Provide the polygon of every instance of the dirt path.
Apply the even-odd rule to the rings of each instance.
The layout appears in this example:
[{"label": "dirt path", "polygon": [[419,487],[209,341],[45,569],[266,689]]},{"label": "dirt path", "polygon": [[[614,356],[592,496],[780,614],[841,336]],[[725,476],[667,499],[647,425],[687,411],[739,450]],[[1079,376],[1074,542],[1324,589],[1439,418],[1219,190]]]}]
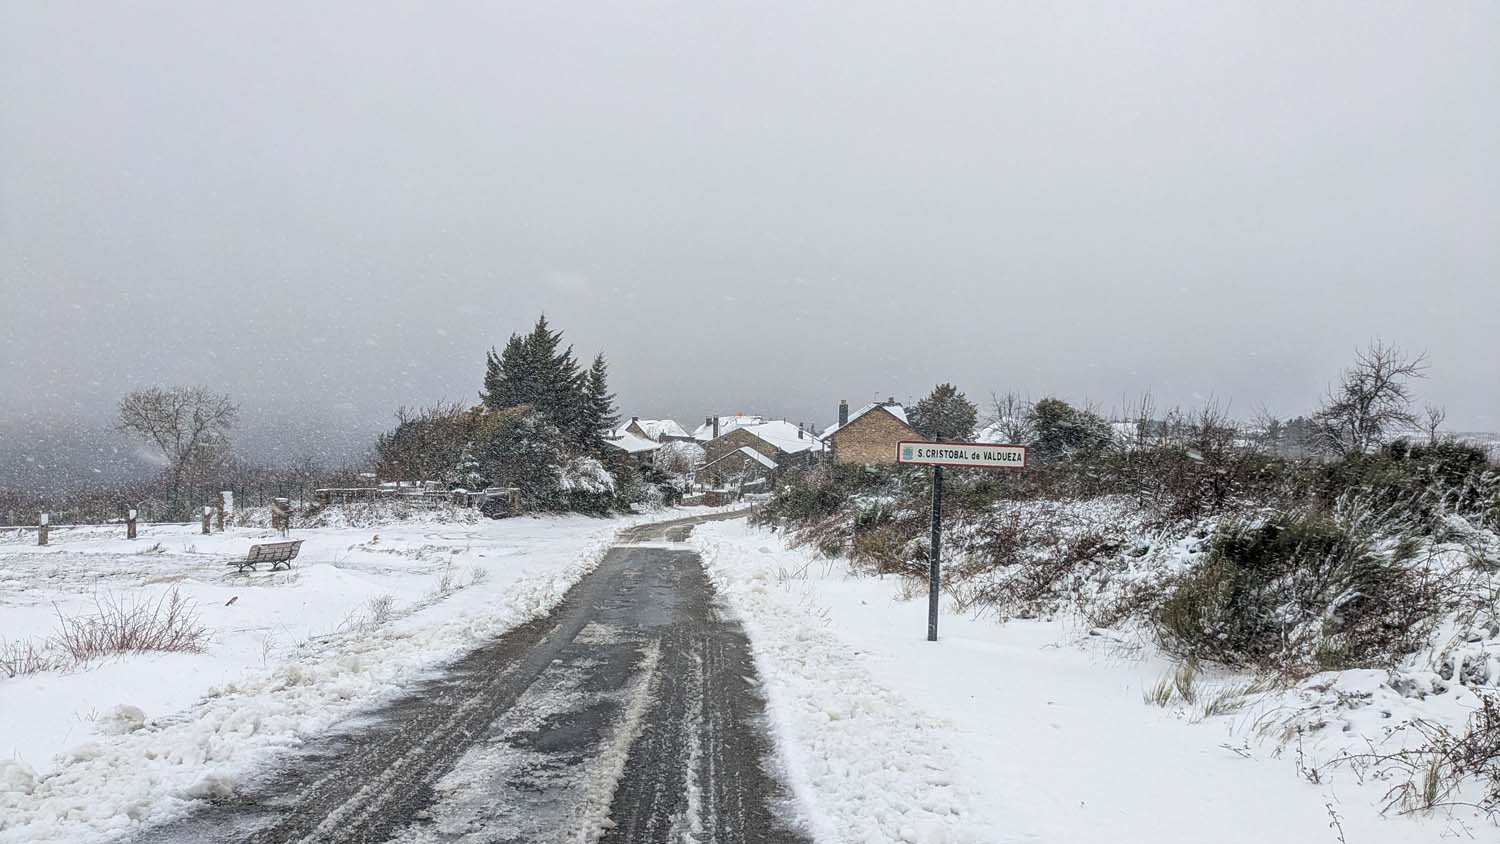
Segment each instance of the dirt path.
[{"label": "dirt path", "polygon": [[790,827],[783,788],[774,780],[754,666],[740,625],[720,617],[699,558],[686,548],[674,548],[703,517],[631,530],[549,618],[519,628],[465,658],[440,678],[300,754],[238,799],[217,803],[180,823],[152,830],[141,839],[156,842],[537,842],[620,842],[751,844],[806,841]]}]

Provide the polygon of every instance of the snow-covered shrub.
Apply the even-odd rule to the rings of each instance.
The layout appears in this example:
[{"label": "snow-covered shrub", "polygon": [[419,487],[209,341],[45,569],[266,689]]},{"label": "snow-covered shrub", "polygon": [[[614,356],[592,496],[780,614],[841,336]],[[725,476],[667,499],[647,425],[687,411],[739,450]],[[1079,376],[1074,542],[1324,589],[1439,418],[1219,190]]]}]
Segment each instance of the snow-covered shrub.
[{"label": "snow-covered shrub", "polygon": [[1120,519],[1100,518],[1093,508],[1054,502],[1004,502],[956,536],[953,545],[954,563],[947,567],[953,593],[962,607],[988,609],[1005,616],[1048,614],[1064,602],[1076,601],[1083,582],[1097,575],[1093,568],[1118,555],[1125,540]]},{"label": "snow-covered shrub", "polygon": [[1424,531],[1436,530],[1447,516],[1457,514],[1472,518],[1476,524],[1495,530],[1500,529],[1500,472],[1490,463],[1486,451],[1468,444],[1443,442],[1426,445],[1414,445],[1398,439],[1376,453],[1351,455],[1337,461],[1320,465],[1307,493],[1328,502],[1355,493],[1370,501],[1373,507],[1399,514]]},{"label": "snow-covered shrub", "polygon": [[593,457],[572,457],[564,461],[559,470],[559,490],[566,509],[576,512],[603,514],[609,510],[616,490],[616,480],[605,468],[601,461]]},{"label": "snow-covered shrub", "polygon": [[[414,500],[392,497],[371,502],[353,502],[309,508],[292,514],[292,530],[315,528],[356,528],[373,527],[400,522],[455,523],[472,523],[481,519],[478,511],[443,500],[421,499]],[[270,507],[248,507],[237,509],[235,523],[242,527],[269,528],[271,524]]]},{"label": "snow-covered shrub", "polygon": [[1412,541],[1384,542],[1355,514],[1311,509],[1293,513],[1278,513],[1256,522],[1234,521],[1220,527],[1207,558],[1175,582],[1153,617],[1162,648],[1181,657],[1256,667],[1285,673],[1390,664],[1421,647],[1431,634],[1444,607],[1431,574],[1414,559],[1418,546]]},{"label": "snow-covered shrub", "polygon": [[1463,727],[1421,717],[1405,721],[1392,730],[1403,740],[1400,747],[1388,751],[1375,746],[1367,752],[1345,754],[1332,760],[1334,766],[1354,768],[1361,776],[1394,783],[1385,794],[1385,811],[1405,814],[1465,803],[1492,814],[1500,812],[1500,694],[1485,690],[1476,694],[1477,704]]}]

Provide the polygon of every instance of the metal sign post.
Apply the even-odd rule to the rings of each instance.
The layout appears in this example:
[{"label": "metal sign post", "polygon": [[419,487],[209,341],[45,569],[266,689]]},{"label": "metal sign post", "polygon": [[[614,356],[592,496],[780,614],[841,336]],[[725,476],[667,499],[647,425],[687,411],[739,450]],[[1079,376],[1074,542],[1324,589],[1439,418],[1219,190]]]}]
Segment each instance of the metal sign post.
[{"label": "metal sign post", "polygon": [[928,641],[937,641],[941,556],[941,526],[943,475],[943,468],[940,464],[932,467],[932,487],[931,542],[929,573]]},{"label": "metal sign post", "polygon": [[944,466],[997,469],[1025,469],[1027,456],[1025,446],[989,444],[903,441],[897,444],[897,463],[932,466],[932,501],[929,573],[928,641],[937,641],[938,617],[941,576],[941,527],[943,472]]}]

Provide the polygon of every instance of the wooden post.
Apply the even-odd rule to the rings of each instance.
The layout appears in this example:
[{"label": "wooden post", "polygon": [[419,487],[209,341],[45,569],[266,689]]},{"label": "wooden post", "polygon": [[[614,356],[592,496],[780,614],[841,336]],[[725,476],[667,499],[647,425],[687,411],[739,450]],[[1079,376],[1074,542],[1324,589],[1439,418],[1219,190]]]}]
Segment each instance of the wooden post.
[{"label": "wooden post", "polygon": [[220,533],[224,531],[226,522],[226,514],[223,500],[221,499],[215,504],[217,529]]},{"label": "wooden post", "polygon": [[39,514],[39,528],[38,526],[39,535],[38,546],[47,546],[49,538],[49,514],[44,512]]},{"label": "wooden post", "polygon": [[203,534],[208,536],[211,532],[211,520],[210,522],[212,508],[208,506],[202,507],[202,516],[201,525]]},{"label": "wooden post", "polygon": [[278,530],[285,536],[289,533],[290,511],[290,503],[288,499],[278,497],[272,499],[272,528]]},{"label": "wooden post", "polygon": [[127,539],[133,540],[137,538],[137,509],[129,509],[127,512],[127,518],[126,522],[127,528]]}]

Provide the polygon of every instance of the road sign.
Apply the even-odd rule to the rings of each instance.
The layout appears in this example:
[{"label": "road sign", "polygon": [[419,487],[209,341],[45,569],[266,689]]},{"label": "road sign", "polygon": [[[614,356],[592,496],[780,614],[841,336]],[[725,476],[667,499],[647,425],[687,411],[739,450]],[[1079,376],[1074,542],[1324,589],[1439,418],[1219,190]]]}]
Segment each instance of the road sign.
[{"label": "road sign", "polygon": [[943,476],[943,467],[999,469],[1020,469],[1026,467],[1026,447],[1014,445],[909,441],[901,441],[897,447],[897,463],[932,466],[932,502],[929,577],[929,598],[928,641],[937,641],[941,561],[941,527]]},{"label": "road sign", "polygon": [[901,441],[898,445],[897,463],[974,468],[1025,468],[1027,455],[1026,446],[991,444]]}]

